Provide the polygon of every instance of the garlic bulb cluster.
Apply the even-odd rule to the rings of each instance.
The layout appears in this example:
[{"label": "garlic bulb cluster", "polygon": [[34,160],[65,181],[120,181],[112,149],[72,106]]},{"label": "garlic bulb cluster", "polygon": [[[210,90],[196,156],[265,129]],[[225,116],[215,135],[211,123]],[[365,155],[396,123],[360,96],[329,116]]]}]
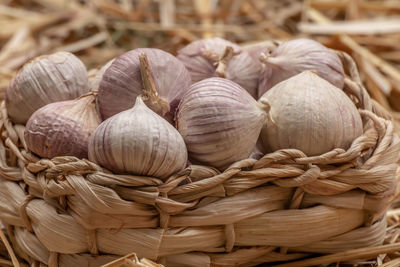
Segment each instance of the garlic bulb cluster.
[{"label": "garlic bulb cluster", "polygon": [[248,157],[255,147],[262,126],[266,118],[266,113],[248,93],[241,87],[237,84],[227,79],[221,78],[208,78],[196,83],[191,86],[179,105],[176,120],[176,125],[178,130],[184,139],[188,150],[190,159],[202,163],[221,169],[227,168],[230,164]]},{"label": "garlic bulb cluster", "polygon": [[187,160],[187,151],[183,138],[175,128],[169,123],[146,106],[139,96],[133,108],[122,112],[102,122],[92,135],[89,144],[89,159],[103,166],[108,169],[118,173],[132,173],[138,175],[152,176],[164,179],[181,170],[186,166]]},{"label": "garlic bulb cluster", "polygon": [[180,50],[177,57],[158,49],[150,48],[140,48],[132,50],[108,62],[100,69],[90,71],[90,84],[84,64],[70,53],[62,52],[40,57],[25,65],[8,86],[6,97],[6,109],[14,123],[27,123],[24,135],[27,148],[41,157],[71,156],[86,158],[116,173],[150,176],[165,180],[191,164],[204,164],[224,171],[237,161],[250,158],[258,160],[266,153],[281,149],[294,148],[302,151],[309,156],[320,155],[336,148],[347,149],[355,139],[364,132],[361,117],[355,105],[341,89],[344,83],[344,71],[341,61],[335,52],[312,40],[300,39],[279,43],[268,41],[243,47],[219,38],[209,38],[194,42]]},{"label": "garlic bulb cluster", "polygon": [[88,144],[91,133],[95,130],[100,123],[100,119],[95,108],[95,96],[93,92],[73,100],[52,103],[45,106],[36,111],[29,119],[26,126],[24,136],[28,147],[31,151],[44,158],[52,158],[58,156],[74,156],[80,158],[88,158]]},{"label": "garlic bulb cluster", "polygon": [[[153,95],[144,101],[156,112],[172,123],[176,108],[183,95],[191,83],[190,79],[190,75],[182,63],[172,55],[159,49],[147,48],[140,48],[128,52],[115,59],[105,70],[98,88],[99,94],[97,99],[98,109],[103,120],[132,107],[135,102],[136,97],[145,93],[146,96]],[[142,75],[146,71],[145,79],[152,80],[153,88],[144,88]],[[143,54],[148,58],[141,63],[139,56]],[[154,92],[146,95],[146,90]]]},{"label": "garlic bulb cluster", "polygon": [[206,39],[195,41],[178,51],[178,55],[177,58],[183,62],[190,73],[193,82],[197,82],[210,77],[222,77],[233,81],[241,86],[245,89],[255,98],[257,98],[258,81],[260,73],[260,67],[259,62],[254,60],[250,55],[239,46],[226,40],[219,38],[209,38]]},{"label": "garlic bulb cluster", "polygon": [[266,152],[271,152],[279,149],[292,148],[299,149],[309,156],[313,156],[322,154],[336,148],[340,148],[347,149],[355,138],[359,137],[363,132],[363,127],[361,118],[354,104],[343,91],[333,85],[320,77],[312,71],[305,71],[276,85],[262,96],[259,101],[261,103],[268,103],[271,108],[269,112],[271,120],[264,125],[261,134],[261,141]]},{"label": "garlic bulb cluster", "polygon": [[72,100],[89,91],[88,80],[86,68],[82,62],[75,56],[68,52],[58,52],[53,54],[39,57],[24,65],[11,82],[6,92],[6,105],[9,117],[15,123],[25,124],[35,111],[48,104],[59,101],[68,100]]},{"label": "garlic bulb cluster", "polygon": [[337,87],[342,88],[344,84],[344,72],[342,63],[336,53],[319,43],[310,39],[294,39],[281,44],[269,55],[261,54],[260,60],[266,65],[260,77],[258,96],[260,97],[267,91],[275,85],[295,75],[307,70],[312,70],[316,71],[318,75]]}]

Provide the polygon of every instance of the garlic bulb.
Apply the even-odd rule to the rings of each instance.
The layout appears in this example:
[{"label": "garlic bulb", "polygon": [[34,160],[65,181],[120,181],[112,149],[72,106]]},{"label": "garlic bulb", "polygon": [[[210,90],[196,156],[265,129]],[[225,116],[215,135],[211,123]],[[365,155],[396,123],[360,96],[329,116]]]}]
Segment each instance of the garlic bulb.
[{"label": "garlic bulb", "polygon": [[309,156],[313,156],[322,154],[336,148],[341,148],[346,149],[351,145],[352,141],[363,133],[363,127],[360,115],[354,104],[343,91],[334,86],[311,71],[305,71],[300,74],[294,76],[276,85],[262,96],[259,101],[261,103],[268,103],[271,107],[269,113],[271,120],[265,124],[261,132],[261,138],[264,149],[268,152],[275,151],[279,149],[292,148],[299,149]]},{"label": "garlic bulb", "polygon": [[89,145],[89,159],[103,166],[108,169],[118,173],[132,173],[138,175],[143,175],[156,177],[164,179],[181,170],[186,166],[187,160],[187,151],[183,139],[175,128],[169,123],[146,106],[139,96],[133,108],[122,112],[102,122],[92,135]]},{"label": "garlic bulb", "polygon": [[38,57],[25,65],[12,80],[6,92],[6,106],[10,119],[15,123],[19,123],[24,124],[35,111],[44,106],[54,102],[66,100],[72,100],[89,91],[87,72],[83,63],[75,56],[68,52],[59,52],[52,54]]},{"label": "garlic bulb", "polygon": [[210,77],[219,77],[226,78],[233,81],[246,89],[255,99],[257,96],[258,81],[260,73],[260,66],[259,62],[254,60],[250,55],[239,46],[226,40],[219,38],[209,38],[196,41],[179,50],[177,58],[183,62],[190,73],[193,82],[197,82]]},{"label": "garlic bulb", "polygon": [[96,129],[100,122],[100,119],[95,108],[95,93],[90,93],[73,100],[57,102],[46,105],[35,112],[28,121],[25,130],[24,136],[29,150],[44,158],[52,158],[58,156],[74,156],[80,158],[88,158],[88,143],[91,133]]},{"label": "garlic bulb", "polygon": [[[144,90],[153,90],[152,97],[147,97],[151,99],[144,99],[151,109],[172,123],[175,111],[182,96],[190,85],[190,75],[182,63],[172,55],[159,49],[147,48],[140,48],[128,52],[115,59],[111,64],[104,72],[99,87],[99,94],[97,100],[98,109],[103,120],[132,107],[135,101],[136,97],[144,93]],[[145,73],[146,79],[152,79],[153,89],[143,87],[142,73]],[[147,60],[140,61],[139,56],[143,54],[147,55]]]},{"label": "garlic bulb", "polygon": [[110,67],[114,60],[113,58],[112,60],[110,60],[103,66],[99,69],[98,70],[94,77],[90,80],[89,81],[90,86],[91,90],[95,90],[98,91],[100,83],[106,70]]},{"label": "garlic bulb", "polygon": [[312,70],[316,71],[318,75],[337,87],[342,88],[344,84],[344,73],[343,66],[338,56],[334,51],[311,39],[294,39],[281,44],[268,55],[262,55],[260,59],[262,62],[266,64],[264,72],[261,75],[261,80],[259,84],[258,95],[260,97],[267,91],[275,85],[289,78],[306,70]]},{"label": "garlic bulb", "polygon": [[229,80],[221,78],[208,78],[196,83],[191,86],[179,105],[176,120],[177,128],[183,137],[185,141],[191,160],[199,162],[222,169],[226,168],[231,164],[239,160],[247,158],[253,150],[257,141],[262,126],[266,118],[266,114],[252,97],[241,87],[235,83]]}]

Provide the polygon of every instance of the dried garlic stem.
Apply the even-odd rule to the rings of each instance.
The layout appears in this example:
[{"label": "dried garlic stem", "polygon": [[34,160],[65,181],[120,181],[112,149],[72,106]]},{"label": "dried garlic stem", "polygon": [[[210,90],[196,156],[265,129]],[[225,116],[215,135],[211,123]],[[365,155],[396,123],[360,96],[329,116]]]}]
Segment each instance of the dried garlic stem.
[{"label": "dried garlic stem", "polygon": [[265,53],[261,53],[260,57],[259,58],[260,62],[273,66],[278,65],[278,61],[277,63],[276,58],[270,56],[270,54],[266,55]]},{"label": "dried garlic stem", "polygon": [[158,114],[164,116],[170,109],[168,102],[159,96],[157,91],[155,87],[154,81],[152,77],[151,71],[146,54],[139,55],[140,64],[140,68],[143,85],[143,94],[142,98],[148,106]]},{"label": "dried garlic stem", "polygon": [[231,46],[227,46],[221,58],[219,59],[217,68],[216,69],[216,73],[219,77],[224,78],[226,77],[226,70],[228,63],[232,58],[234,56],[239,54],[241,52],[236,52],[236,54]]},{"label": "dried garlic stem", "polygon": [[75,99],[80,99],[90,95],[94,95],[92,96],[97,97],[98,93],[98,92],[97,90],[93,90],[89,92],[81,95]]},{"label": "dried garlic stem", "polygon": [[264,99],[260,99],[258,103],[259,107],[264,111],[266,112],[267,116],[266,115],[267,121],[268,122],[274,124],[276,123],[272,117],[271,112],[271,106],[268,101]]},{"label": "dried garlic stem", "polygon": [[[84,102],[83,106],[87,106],[92,104],[93,102],[94,106],[96,101],[97,95],[97,91],[92,91],[88,93],[80,96],[81,97],[76,98],[76,100],[80,99],[84,99],[82,101],[83,104]],[[98,118],[101,123],[101,120],[99,116],[98,117]],[[98,115],[98,113],[95,114]]]}]

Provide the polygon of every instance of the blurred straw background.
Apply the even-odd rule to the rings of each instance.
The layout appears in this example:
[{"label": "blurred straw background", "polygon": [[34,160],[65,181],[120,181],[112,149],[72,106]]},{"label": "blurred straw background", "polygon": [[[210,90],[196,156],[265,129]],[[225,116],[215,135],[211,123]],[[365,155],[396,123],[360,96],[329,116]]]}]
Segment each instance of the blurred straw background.
[{"label": "blurred straw background", "polygon": [[[10,80],[22,65],[36,56],[62,50],[72,52],[81,58],[92,73],[110,59],[136,47],[156,47],[175,54],[177,50],[190,42],[201,38],[218,36],[238,43],[244,46],[250,46],[259,42],[275,40],[285,40],[298,37],[310,37],[329,47],[346,51],[356,60],[364,83],[371,96],[384,107],[390,111],[395,121],[400,121],[400,1],[360,0],[283,0],[279,1],[267,0],[195,0],[191,1],[173,0],[0,0],[0,99],[4,98],[4,94]],[[361,254],[371,260],[360,260],[357,254],[353,254],[344,266],[374,266],[385,263],[381,266],[400,266],[400,252],[376,255],[372,251],[368,256]],[[400,234],[400,209],[395,206],[387,215],[389,227],[387,234],[386,244],[396,243]]]}]

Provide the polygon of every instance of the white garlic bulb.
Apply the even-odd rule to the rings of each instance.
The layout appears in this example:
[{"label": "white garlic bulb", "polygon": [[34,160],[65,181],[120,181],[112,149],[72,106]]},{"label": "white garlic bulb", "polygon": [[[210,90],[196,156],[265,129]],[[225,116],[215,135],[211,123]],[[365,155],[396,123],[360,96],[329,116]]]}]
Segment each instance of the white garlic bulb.
[{"label": "white garlic bulb", "polygon": [[129,173],[140,175],[150,176],[164,179],[181,170],[186,166],[187,160],[187,151],[183,138],[179,133],[171,124],[147,107],[139,96],[134,106],[127,110],[119,113],[102,122],[92,135],[89,144],[89,158],[90,160],[103,166],[108,169],[118,173]]},{"label": "white garlic bulb", "polygon": [[308,70],[314,70],[318,75],[337,87],[342,88],[344,84],[344,73],[343,66],[340,59],[334,51],[315,41],[310,39],[300,38],[281,43],[278,47],[274,49],[270,55],[261,55],[260,59],[265,65],[260,77],[258,92],[258,96],[261,97],[262,95],[276,84],[302,72]]},{"label": "white garlic bulb", "polygon": [[58,52],[53,54],[38,57],[26,64],[24,66],[11,81],[6,93],[6,106],[10,119],[15,123],[26,123],[31,115],[40,108],[48,104],[59,101],[68,100],[72,100],[89,91],[87,72],[86,68],[82,62],[75,56],[68,52]]},{"label": "white garlic bulb", "polygon": [[299,149],[309,156],[313,156],[322,154],[336,148],[341,148],[346,149],[351,145],[352,141],[363,133],[363,127],[361,117],[354,104],[346,94],[340,89],[334,86],[311,71],[305,71],[286,80],[278,84],[268,91],[260,98],[259,102],[264,103],[268,103],[271,107],[269,113],[271,120],[264,125],[261,134],[261,140],[264,148],[267,152],[271,152],[281,149],[292,148]]},{"label": "white garlic bulb", "polygon": [[221,169],[225,169],[235,162],[247,158],[253,150],[256,144],[262,126],[266,118],[266,112],[262,110],[255,100],[241,87],[237,84],[227,79],[219,78],[208,78],[196,83],[192,85],[184,96],[178,108],[176,119],[177,128],[183,137],[187,146],[190,159],[196,162],[205,163],[208,165]]}]

